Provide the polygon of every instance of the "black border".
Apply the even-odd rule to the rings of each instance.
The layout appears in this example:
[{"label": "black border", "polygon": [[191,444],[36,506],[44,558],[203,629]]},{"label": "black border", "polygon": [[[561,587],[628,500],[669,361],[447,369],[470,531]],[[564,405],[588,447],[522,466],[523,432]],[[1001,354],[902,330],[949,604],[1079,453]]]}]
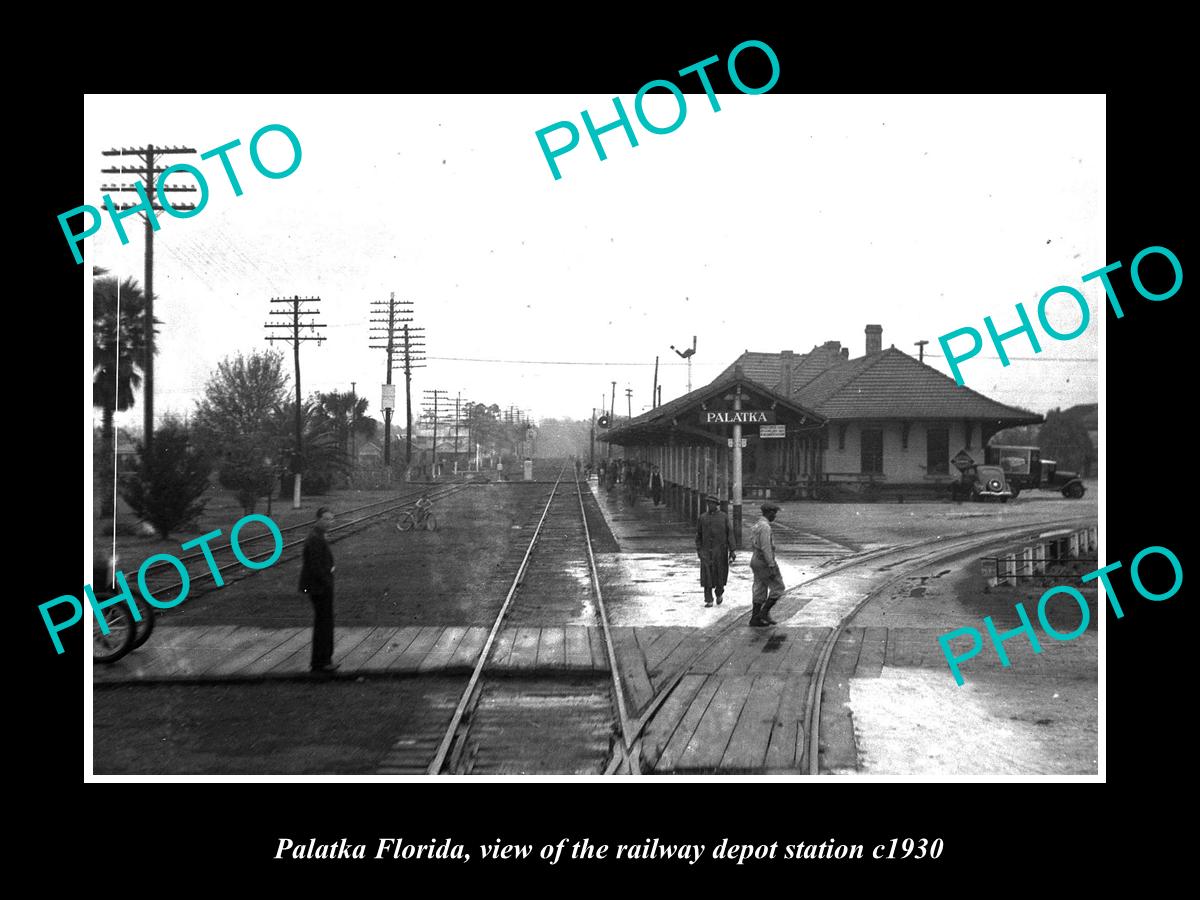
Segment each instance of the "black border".
[{"label": "black border", "polygon": [[[939,864],[907,865],[923,882],[948,869],[973,873],[972,887],[990,877],[1012,878],[1048,847],[1067,870],[1105,840],[1109,825],[1095,812],[1117,802],[1147,801],[1146,779],[1180,766],[1177,733],[1189,625],[1183,593],[1159,605],[1131,598],[1123,620],[1108,619],[1108,786],[1037,784],[831,785],[750,783],[681,783],[627,788],[580,784],[299,785],[226,787],[83,785],[80,746],[82,641],[62,658],[48,646],[35,603],[78,588],[79,567],[68,533],[78,489],[78,364],[75,360],[79,271],[65,250],[55,215],[78,204],[81,93],[40,94],[26,119],[43,139],[48,178],[35,217],[20,217],[42,259],[39,287],[51,296],[30,304],[30,332],[59,335],[69,349],[65,366],[48,346],[36,380],[42,399],[66,397],[68,429],[39,429],[26,462],[44,472],[11,509],[37,560],[21,602],[31,616],[32,659],[17,673],[34,708],[16,732],[31,786],[36,785],[35,829],[85,828],[101,808],[116,828],[125,808],[137,841],[158,849],[140,855],[137,872],[151,877],[184,871],[192,883],[214,883],[234,872],[315,882],[367,870],[330,864],[278,864],[270,859],[280,835],[373,839],[382,835],[539,843],[565,835],[614,844],[648,837],[710,844],[722,834],[743,842],[840,839],[865,843],[895,837],[943,837],[950,847]],[[504,42],[474,47],[460,40],[410,41],[390,58],[319,56],[280,89],[632,93],[643,83],[754,37],[769,42],[782,60],[778,92],[845,89],[811,52],[827,36],[816,29],[747,29],[732,39],[705,29],[660,40],[632,27],[619,39]],[[1184,292],[1161,304],[1142,301],[1116,276],[1127,316],[1108,319],[1108,558],[1126,560],[1149,543],[1170,547],[1187,568],[1181,512],[1189,493],[1186,406],[1188,341]],[[1128,261],[1144,246],[1171,247],[1187,269],[1181,217],[1185,147],[1172,133],[1180,111],[1170,91],[1164,89],[1109,93],[1107,134],[1098,121],[1094,140],[1108,152],[1108,261]],[[611,871],[609,863],[554,868],[469,866],[471,877],[558,878]],[[765,870],[708,866],[658,869],[670,878],[696,871],[710,885]],[[154,86],[181,91],[213,90],[212,72],[185,70]],[[1047,88],[1104,91],[1101,78],[1089,84],[1074,70]],[[941,91],[945,83],[902,84],[886,79],[859,86]],[[99,90],[139,90],[129,70]],[[843,868],[772,868],[771,872],[841,874]],[[863,53],[850,48],[839,59],[845,68],[863,64]],[[1004,87],[994,73],[981,83],[955,87],[984,90]],[[1121,599],[1133,596],[1127,579],[1114,578]],[[393,865],[388,877],[412,873],[409,863]],[[895,877],[898,865],[863,869]],[[245,89],[233,73],[221,88]],[[484,825],[474,816],[480,809],[492,812]],[[646,867],[626,865],[623,877]]]}]

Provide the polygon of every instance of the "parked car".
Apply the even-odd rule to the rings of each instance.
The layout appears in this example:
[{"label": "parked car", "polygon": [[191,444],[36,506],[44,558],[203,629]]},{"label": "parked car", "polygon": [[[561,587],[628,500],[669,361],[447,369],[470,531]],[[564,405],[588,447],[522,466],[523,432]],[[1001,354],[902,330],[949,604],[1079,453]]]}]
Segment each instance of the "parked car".
[{"label": "parked car", "polygon": [[971,465],[963,470],[959,480],[951,484],[951,498],[958,502],[969,499],[978,502],[994,498],[1004,503],[1013,495],[1001,467],[994,465]]},{"label": "parked car", "polygon": [[1077,473],[1058,470],[1056,461],[1040,458],[1040,448],[1027,446],[989,446],[986,450],[986,460],[989,465],[999,465],[1003,469],[1014,499],[1024,490],[1040,489],[1060,491],[1064,497],[1077,500],[1085,494],[1085,486]]}]

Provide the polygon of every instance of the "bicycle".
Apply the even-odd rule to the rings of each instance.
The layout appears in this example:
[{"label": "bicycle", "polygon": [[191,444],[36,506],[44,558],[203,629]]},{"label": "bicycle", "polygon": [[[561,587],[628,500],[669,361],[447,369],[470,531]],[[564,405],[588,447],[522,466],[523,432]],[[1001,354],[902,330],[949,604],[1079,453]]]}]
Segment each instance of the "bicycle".
[{"label": "bicycle", "polygon": [[426,497],[422,497],[416,503],[414,509],[406,511],[400,515],[396,525],[397,529],[402,532],[413,530],[419,530],[438,531],[438,523],[432,512],[433,502]]}]

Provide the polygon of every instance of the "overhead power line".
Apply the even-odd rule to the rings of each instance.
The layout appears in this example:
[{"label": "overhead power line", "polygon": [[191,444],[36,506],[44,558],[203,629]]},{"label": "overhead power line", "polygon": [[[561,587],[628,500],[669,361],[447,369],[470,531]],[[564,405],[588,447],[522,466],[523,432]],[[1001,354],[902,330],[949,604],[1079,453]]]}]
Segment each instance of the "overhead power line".
[{"label": "overhead power line", "polygon": [[[539,365],[609,366],[655,366],[653,362],[597,361],[583,361],[565,360],[561,361],[547,360],[533,360],[451,357],[435,357],[428,357],[428,359],[440,361],[459,361],[489,363]],[[666,362],[661,365],[683,366],[687,363]],[[707,364],[716,368],[718,363]]]}]

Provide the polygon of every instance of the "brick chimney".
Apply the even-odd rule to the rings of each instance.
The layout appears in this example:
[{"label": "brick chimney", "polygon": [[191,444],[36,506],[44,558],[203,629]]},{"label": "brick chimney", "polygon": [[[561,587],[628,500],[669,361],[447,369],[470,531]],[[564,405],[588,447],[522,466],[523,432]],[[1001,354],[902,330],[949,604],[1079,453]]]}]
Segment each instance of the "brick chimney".
[{"label": "brick chimney", "polygon": [[865,327],[866,339],[866,355],[872,355],[881,352],[882,348],[882,325],[870,324]]},{"label": "brick chimney", "polygon": [[781,385],[780,393],[787,397],[791,398],[792,380],[792,372],[795,355],[793,351],[785,350],[780,353],[782,370]]}]

